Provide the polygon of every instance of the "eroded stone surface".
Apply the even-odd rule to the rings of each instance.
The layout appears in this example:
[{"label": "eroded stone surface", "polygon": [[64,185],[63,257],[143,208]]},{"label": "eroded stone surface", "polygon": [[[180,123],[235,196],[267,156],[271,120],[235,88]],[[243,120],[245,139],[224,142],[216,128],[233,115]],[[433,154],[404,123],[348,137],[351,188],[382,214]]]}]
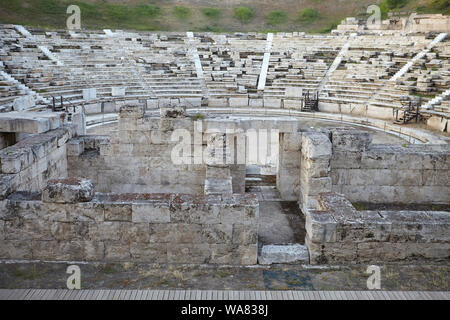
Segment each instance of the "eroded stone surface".
[{"label": "eroded stone surface", "polygon": [[69,179],[53,180],[48,181],[47,187],[43,189],[42,198],[42,202],[59,203],[69,203],[88,202],[92,200],[94,196],[94,186],[90,180],[75,178],[67,178]]}]

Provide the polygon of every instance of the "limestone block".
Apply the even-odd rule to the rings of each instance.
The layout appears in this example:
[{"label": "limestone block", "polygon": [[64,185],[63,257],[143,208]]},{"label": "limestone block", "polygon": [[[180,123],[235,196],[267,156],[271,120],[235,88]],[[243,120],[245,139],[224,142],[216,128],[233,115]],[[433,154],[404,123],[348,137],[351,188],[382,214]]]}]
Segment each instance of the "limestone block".
[{"label": "limestone block", "polygon": [[49,180],[47,186],[42,193],[42,202],[59,203],[69,203],[88,202],[92,200],[94,195],[94,187],[91,181],[89,180],[77,178],[67,178],[69,179],[55,180]]},{"label": "limestone block", "polygon": [[307,210],[307,212],[305,215],[305,228],[309,238],[313,243],[319,243],[336,242],[336,233],[337,223],[333,217],[329,213],[322,211]]},{"label": "limestone block", "polygon": [[46,260],[66,261],[70,260],[74,261],[82,261],[84,258],[84,241],[74,240],[76,241],[33,241],[32,244],[33,255],[33,259]]},{"label": "limestone block", "polygon": [[86,114],[98,114],[102,113],[102,104],[100,103],[91,103],[86,105],[85,106]]},{"label": "limestone block", "polygon": [[249,99],[249,106],[252,107],[262,108],[264,106],[264,102],[263,99]]},{"label": "limestone block", "polygon": [[158,99],[151,99],[147,100],[147,109],[152,110],[158,109],[159,107],[159,103]]},{"label": "limestone block", "polygon": [[30,165],[34,160],[34,156],[31,149],[19,148],[21,149],[15,148],[5,148],[0,153],[0,160],[1,172],[7,174],[12,174],[17,173],[26,168],[30,166]]},{"label": "limestone block", "polygon": [[302,133],[284,133],[282,137],[282,147],[284,151],[297,151],[301,150],[302,137]]},{"label": "limestone block", "polygon": [[130,246],[130,252],[132,260],[137,262],[158,263],[167,263],[168,259],[167,254],[167,245],[160,243],[154,244],[156,243],[140,243],[132,242]]},{"label": "limestone block", "polygon": [[20,97],[15,99],[13,103],[13,110],[16,111],[21,111],[29,109],[35,106],[36,105],[34,97],[30,95],[25,95],[27,96]]},{"label": "limestone block", "polygon": [[164,204],[159,205],[152,203],[132,203],[132,222],[139,223],[167,223],[171,222],[171,211],[168,205],[162,205]]},{"label": "limestone block", "polygon": [[330,177],[314,178],[306,178],[302,177],[300,182],[302,190],[302,193],[304,193],[310,196],[315,196],[325,192],[331,192],[331,188],[332,184],[331,179]]},{"label": "limestone block", "polygon": [[[205,224],[207,225],[202,225],[200,233],[201,239],[201,243],[217,244],[228,243],[232,243],[233,235],[233,226],[228,224]],[[252,226],[248,227],[251,228]]]},{"label": "limestone block", "polygon": [[76,156],[76,157],[83,153],[85,148],[84,145],[84,140],[82,139],[72,139],[68,141],[67,146],[67,155],[70,156]]},{"label": "limestone block", "polygon": [[264,108],[281,108],[281,99],[264,97]]},{"label": "limestone block", "polygon": [[372,140],[372,136],[369,132],[365,131],[352,130],[344,129],[332,129],[332,139],[333,151],[342,151],[342,150],[354,152],[367,150]]},{"label": "limestone block", "polygon": [[192,263],[199,264],[208,263],[210,259],[211,253],[210,246],[207,244],[182,244],[170,245],[170,243],[167,247],[167,257],[168,263]]},{"label": "limestone block", "polygon": [[41,133],[46,132],[50,130],[56,129],[62,124],[61,113],[45,112],[17,112],[13,111],[13,112],[4,113],[0,113],[0,132],[31,133],[29,134],[37,133]]},{"label": "limestone block", "polygon": [[119,123],[122,122],[122,119],[140,119],[144,117],[144,113],[145,111],[143,107],[144,106],[138,105],[140,106],[134,105],[125,105],[120,108],[119,115],[120,118]]},{"label": "limestone block", "polygon": [[50,228],[50,224],[46,221],[40,220],[26,220],[22,221],[18,219],[13,220],[5,221],[4,225],[4,229],[2,229],[3,237],[6,240],[16,240],[29,241],[33,240],[46,241],[52,240],[53,238]]},{"label": "limestone block", "polygon": [[305,132],[302,136],[302,153],[305,158],[313,159],[317,159],[321,158],[323,159],[327,159],[331,158],[332,152],[332,145],[327,135],[322,133],[310,132]]},{"label": "limestone block", "polygon": [[[362,160],[361,161],[362,154],[366,155],[366,153],[356,152],[347,152],[333,151],[333,154],[330,160],[330,165],[333,170],[338,169],[356,169],[361,168],[361,164]],[[370,161],[376,160],[373,157]],[[366,161],[365,165],[370,166]],[[377,161],[377,165],[379,165]]]},{"label": "limestone block", "polygon": [[121,96],[125,96],[125,89],[127,88],[123,87],[113,87],[111,88],[112,92],[111,90],[111,95],[114,97]]},{"label": "limestone block", "polygon": [[227,98],[209,98],[208,103],[208,107],[226,107],[230,106]]},{"label": "limestone block", "polygon": [[[328,177],[330,174],[330,161],[327,159],[301,159],[300,163],[301,165],[301,170],[303,175],[306,176],[313,178]],[[336,169],[334,170],[333,170],[332,174],[339,170],[340,169]],[[337,184],[334,182],[333,180],[333,184]]]},{"label": "limestone block", "polygon": [[248,107],[249,105],[249,101],[248,96],[244,96],[246,97],[230,97],[229,100],[229,106],[232,107]]},{"label": "limestone block", "polygon": [[384,152],[377,150],[370,150],[367,152],[363,152],[361,155],[361,168],[381,169],[386,168],[393,168],[397,167],[397,162],[395,153],[389,152]]},{"label": "limestone block", "polygon": [[84,99],[86,101],[90,101],[96,99],[96,89],[94,88],[88,88],[86,89],[82,89],[83,100]]},{"label": "limestone block", "polygon": [[16,240],[3,240],[0,246],[0,257],[3,259],[18,259],[22,260],[25,259],[29,260],[33,258],[32,251],[32,244],[30,241]]},{"label": "limestone block", "polygon": [[450,223],[450,214],[447,212],[436,212],[414,211],[380,211],[380,215],[392,223],[392,228],[390,242],[447,242],[449,238],[448,232],[445,232]]},{"label": "limestone block", "polygon": [[280,157],[280,166],[286,168],[299,168],[300,166],[300,152],[298,151],[283,151]]},{"label": "limestone block", "polygon": [[130,245],[119,241],[106,241],[104,242],[105,250],[105,255],[104,257],[105,261],[113,262],[130,261],[131,259]]},{"label": "limestone block", "polygon": [[233,223],[232,243],[241,245],[256,244],[258,240],[258,226],[257,224],[253,225],[246,225],[238,223],[234,224]]},{"label": "limestone block", "polygon": [[106,203],[103,205],[104,209],[104,217],[105,221],[112,221],[131,222],[132,220],[132,206],[131,204],[123,203]]},{"label": "limestone block", "polygon": [[152,243],[169,243],[173,244],[182,243],[203,243],[202,235],[201,234],[202,229],[202,225],[198,224],[174,223],[153,223],[149,225],[149,235],[150,233],[149,242]]},{"label": "limestone block", "polygon": [[302,88],[294,87],[286,87],[285,92],[285,96],[287,97],[301,99],[303,95],[303,91]]},{"label": "limestone block", "polygon": [[268,265],[276,263],[309,263],[309,254],[307,249],[304,245],[295,244],[293,245],[266,245],[261,248],[261,253],[258,258],[258,263],[264,265]]},{"label": "limestone block", "polygon": [[200,108],[202,104],[202,98],[198,97],[200,98],[185,98],[186,104],[190,107],[196,107]]},{"label": "limestone block", "polygon": [[88,89],[84,89],[82,90],[83,94],[83,99],[86,101],[91,101],[97,99],[97,92],[96,88],[90,88]]},{"label": "limestone block", "polygon": [[283,108],[286,109],[301,110],[302,102],[301,100],[284,99],[283,102]]},{"label": "limestone block", "polygon": [[173,106],[169,107],[160,107],[160,114],[161,118],[184,118],[186,115],[186,107],[182,106]]},{"label": "limestone block", "polygon": [[246,245],[242,245],[238,247],[232,245],[226,244],[210,244],[211,251],[211,255],[209,263],[213,264],[217,264],[246,265],[253,265],[257,264],[257,259],[258,247],[256,244]]}]

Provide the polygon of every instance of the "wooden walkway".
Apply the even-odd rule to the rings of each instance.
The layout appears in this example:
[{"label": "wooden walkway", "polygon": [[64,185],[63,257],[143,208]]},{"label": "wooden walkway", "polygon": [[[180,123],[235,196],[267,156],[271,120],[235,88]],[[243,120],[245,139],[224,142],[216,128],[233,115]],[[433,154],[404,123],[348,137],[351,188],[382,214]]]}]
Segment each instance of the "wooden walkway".
[{"label": "wooden walkway", "polygon": [[252,300],[256,301],[273,300],[450,300],[450,292],[410,291],[249,291],[193,290],[75,290],[53,289],[0,289],[0,300]]}]

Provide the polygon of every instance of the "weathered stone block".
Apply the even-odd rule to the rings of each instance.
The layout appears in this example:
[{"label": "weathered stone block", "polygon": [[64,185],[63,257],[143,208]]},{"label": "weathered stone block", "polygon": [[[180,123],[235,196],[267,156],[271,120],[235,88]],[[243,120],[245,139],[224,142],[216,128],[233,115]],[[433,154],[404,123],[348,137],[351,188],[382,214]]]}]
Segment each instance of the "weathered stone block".
[{"label": "weathered stone block", "polygon": [[320,211],[308,210],[305,216],[305,228],[308,235],[311,241],[315,243],[319,243],[336,242],[336,233],[337,223],[333,217],[328,213],[324,211],[322,212]]},{"label": "weathered stone block", "polygon": [[369,132],[365,131],[354,130],[344,129],[332,129],[332,138],[333,150],[344,150],[354,152],[359,151],[363,151],[367,150],[372,140],[372,136]]},{"label": "weathered stone block", "polygon": [[122,122],[123,124],[122,119],[128,118],[126,119],[140,119],[144,117],[144,113],[145,111],[143,106],[133,105],[125,105],[120,107],[119,115],[120,119],[119,124]]},{"label": "weathered stone block", "polygon": [[323,159],[327,159],[331,158],[332,152],[332,146],[328,136],[322,133],[310,132],[305,132],[302,136],[302,153],[304,158],[313,159],[317,159],[321,158]]},{"label": "weathered stone block", "polygon": [[116,221],[131,222],[132,220],[132,205],[130,204],[112,203],[108,203],[104,204],[104,217],[105,221]]},{"label": "weathered stone block", "polygon": [[94,195],[94,187],[91,181],[89,180],[77,178],[67,178],[69,179],[55,180],[49,180],[47,186],[43,191],[42,196],[42,202],[61,203],[69,203],[88,202],[92,200]]},{"label": "weathered stone block", "polygon": [[138,223],[167,223],[171,222],[171,212],[168,205],[156,205],[152,203],[132,203],[132,221]]}]

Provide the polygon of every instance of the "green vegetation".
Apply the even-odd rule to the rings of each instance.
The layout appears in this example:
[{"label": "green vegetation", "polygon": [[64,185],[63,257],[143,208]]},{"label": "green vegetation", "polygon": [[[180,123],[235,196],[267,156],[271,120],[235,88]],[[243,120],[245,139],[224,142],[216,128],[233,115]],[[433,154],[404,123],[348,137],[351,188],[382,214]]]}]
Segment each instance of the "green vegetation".
[{"label": "green vegetation", "polygon": [[106,264],[99,270],[102,272],[106,274],[113,274],[117,272],[117,271],[112,264]]},{"label": "green vegetation", "polygon": [[313,22],[319,18],[319,12],[314,8],[307,8],[300,11],[297,20],[301,23],[309,23]]},{"label": "green vegetation", "polygon": [[[103,29],[179,31],[244,32],[258,32],[275,31],[290,32],[295,31],[318,32],[324,33],[329,32],[343,19],[350,16],[360,18],[367,17],[366,8],[370,5],[376,3],[380,5],[384,19],[390,10],[410,12],[450,14],[450,0],[358,0],[358,6],[349,3],[354,1],[330,0],[308,0],[309,7],[305,8],[302,3],[289,0],[281,0],[271,3],[262,3],[257,0],[248,0],[244,6],[230,7],[223,1],[214,2],[214,5],[206,6],[194,2],[184,1],[177,5],[175,1],[155,0],[137,0],[133,1],[117,0],[0,0],[0,22],[7,24],[18,24],[35,27],[45,30],[65,28],[68,15],[66,11],[68,6],[73,4],[79,6],[81,10],[81,24],[83,29],[99,30]],[[296,23],[288,23],[290,19],[294,19]]]},{"label": "green vegetation", "polygon": [[239,7],[234,10],[234,17],[240,21],[242,23],[247,23],[253,18],[254,14],[253,10],[251,8],[245,7]]},{"label": "green vegetation", "polygon": [[327,27],[321,28],[315,31],[318,33],[329,33],[333,30],[336,29],[340,22],[340,20],[336,20],[328,25]]},{"label": "green vegetation", "polygon": [[184,20],[190,17],[192,13],[190,9],[186,7],[182,6],[175,6],[173,9],[173,14],[179,19]]},{"label": "green vegetation", "polygon": [[287,14],[284,11],[280,10],[274,10],[276,11],[271,11],[267,17],[267,23],[271,25],[278,25],[285,22],[287,18]]},{"label": "green vegetation", "polygon": [[216,19],[220,18],[220,17],[222,13],[220,9],[215,8],[211,8],[205,7],[206,8],[202,8],[202,14],[208,18],[212,19]]},{"label": "green vegetation", "polygon": [[197,113],[197,114],[191,117],[193,121],[195,121],[205,119],[205,115],[201,114],[202,113]]},{"label": "green vegetation", "polygon": [[430,13],[439,12],[443,14],[450,15],[450,1],[448,0],[431,0],[429,4],[425,6],[419,6],[416,10],[420,13]]},{"label": "green vegetation", "polygon": [[365,211],[369,209],[366,203],[358,202],[354,202],[356,203],[352,203],[353,207],[358,211]]},{"label": "green vegetation", "polygon": [[25,280],[33,280],[41,276],[41,273],[37,271],[36,267],[34,264],[31,269],[23,268],[18,268],[13,271],[13,275],[18,278]]}]

